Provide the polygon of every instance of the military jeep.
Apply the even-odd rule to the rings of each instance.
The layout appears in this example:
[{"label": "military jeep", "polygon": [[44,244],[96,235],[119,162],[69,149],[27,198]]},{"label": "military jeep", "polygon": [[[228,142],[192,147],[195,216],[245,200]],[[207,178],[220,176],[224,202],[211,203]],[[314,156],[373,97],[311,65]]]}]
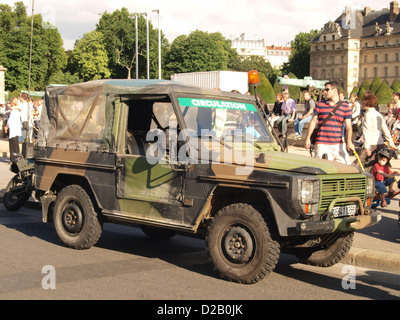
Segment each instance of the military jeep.
[{"label": "military jeep", "polygon": [[164,241],[179,232],[205,237],[209,258],[222,277],[241,283],[255,283],[273,271],[281,251],[294,254],[304,262],[319,266],[330,266],[340,261],[348,252],[352,244],[354,231],[378,223],[381,214],[369,208],[375,191],[373,177],[352,166],[282,152],[254,97],[188,86],[171,81],[155,80],[103,80],[65,86],[50,86],[46,89],[45,106],[42,111],[39,138],[34,148],[33,158],[21,165],[21,169],[10,183],[4,199],[7,207],[16,211],[32,192],[41,201],[43,222],[52,221],[61,244],[76,249],[87,249],[96,244],[102,233],[102,224],[108,222],[139,225],[148,236]]}]

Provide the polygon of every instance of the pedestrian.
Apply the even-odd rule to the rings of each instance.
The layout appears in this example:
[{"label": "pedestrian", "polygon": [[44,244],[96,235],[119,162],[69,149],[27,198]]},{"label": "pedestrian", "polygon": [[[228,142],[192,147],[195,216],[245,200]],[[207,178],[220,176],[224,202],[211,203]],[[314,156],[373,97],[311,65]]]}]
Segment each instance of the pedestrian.
[{"label": "pedestrian", "polygon": [[289,123],[293,122],[296,115],[296,104],[294,100],[290,98],[290,94],[287,92],[282,93],[283,99],[281,116],[278,119],[277,121],[279,133],[279,136],[283,136],[284,139],[286,136],[288,123]]},{"label": "pedestrian", "polygon": [[7,122],[6,117],[6,105],[5,101],[0,101],[0,138],[4,138],[6,136],[5,131],[5,127]]},{"label": "pedestrian", "polygon": [[400,93],[394,93],[393,96],[393,101],[395,110],[395,114],[394,118],[390,124],[391,124],[390,130],[393,131],[395,130],[396,126],[398,126],[400,122],[400,101],[399,99]]},{"label": "pedestrian", "polygon": [[302,132],[305,124],[310,122],[313,116],[313,112],[316,105],[316,103],[312,97],[311,98],[311,94],[309,91],[305,91],[304,94],[305,103],[304,106],[304,112],[301,117],[296,118],[295,122],[294,123],[294,134],[292,138],[298,140],[302,138]]},{"label": "pedestrian", "polygon": [[6,130],[9,134],[9,142],[10,162],[14,162],[17,158],[20,152],[19,143],[20,138],[22,134],[22,126],[20,113],[20,109],[18,104],[18,100],[16,97],[12,97],[10,103],[10,111],[9,116],[6,127]]},{"label": "pedestrian", "polygon": [[360,124],[361,106],[360,102],[358,100],[358,96],[356,93],[352,93],[350,96],[350,103],[349,105],[351,109],[352,113],[352,125],[356,127],[358,130],[358,125]]},{"label": "pedestrian", "polygon": [[[353,151],[355,150],[352,140],[352,128],[351,124],[352,114],[347,102],[339,100],[339,85],[336,81],[326,82],[324,91],[326,99],[318,102],[314,110],[314,114],[309,126],[305,143],[305,147],[308,151],[311,147],[311,137],[315,128],[320,125],[314,145],[315,147],[315,158],[325,158],[329,160],[333,160],[348,164],[350,163],[346,148],[346,144],[343,140],[342,131],[343,126],[345,126],[345,139],[347,143],[347,149]],[[334,114],[331,113],[335,110]],[[327,121],[323,123],[325,119]]]},{"label": "pedestrian", "polygon": [[340,91],[339,95],[339,99],[340,101],[344,101],[348,102],[348,101],[344,92],[342,91]]},{"label": "pedestrian", "polygon": [[395,104],[393,102],[389,102],[388,104],[387,102],[387,111],[384,116],[385,123],[386,123],[390,131],[391,128],[389,128],[389,124],[393,119],[395,116]]},{"label": "pedestrian", "polygon": [[38,138],[38,134],[40,121],[41,103],[40,100],[35,100],[32,106],[31,112],[30,119],[32,130],[31,137],[34,143]]},{"label": "pedestrian", "polygon": [[276,95],[276,99],[270,118],[270,122],[272,127],[274,126],[274,122],[281,116],[282,110],[283,98],[281,93],[279,93]]},{"label": "pedestrian", "polygon": [[375,188],[381,200],[381,207],[386,207],[388,204],[384,197],[387,192],[387,187],[389,187],[389,197],[394,193],[394,189],[395,181],[394,176],[398,174],[397,170],[393,172],[391,171],[389,162],[391,158],[391,154],[389,150],[383,149],[378,152],[378,160],[373,167],[372,173],[375,178]]},{"label": "pedestrian", "polygon": [[396,92],[394,94],[393,92],[392,98],[395,105],[396,112],[399,112],[400,110],[400,93]]},{"label": "pedestrian", "polygon": [[19,103],[18,107],[20,111],[20,116],[22,129],[21,133],[20,142],[24,141],[26,137],[26,134],[29,134],[29,125],[28,118],[30,113],[30,109],[28,101],[30,96],[26,93],[21,93],[19,96]]},{"label": "pedestrian", "polygon": [[[386,140],[391,148],[396,148],[392,140],[389,130],[381,113],[377,111],[375,107],[378,103],[378,99],[373,93],[367,96],[364,96],[362,100],[364,113],[364,117],[362,125],[362,136],[361,138],[364,144],[363,148],[359,155],[360,160],[366,170],[370,172],[377,159],[377,155],[380,150],[385,148],[384,140]],[[359,165],[358,161],[354,160],[353,165]]]},{"label": "pedestrian", "polygon": [[388,127],[391,132],[393,131],[394,125],[398,118],[400,114],[400,98],[399,100],[400,94],[398,93],[393,93],[392,98],[393,101],[392,102],[394,106],[393,107],[393,112],[392,110],[393,115],[392,119],[389,121],[388,122]]}]

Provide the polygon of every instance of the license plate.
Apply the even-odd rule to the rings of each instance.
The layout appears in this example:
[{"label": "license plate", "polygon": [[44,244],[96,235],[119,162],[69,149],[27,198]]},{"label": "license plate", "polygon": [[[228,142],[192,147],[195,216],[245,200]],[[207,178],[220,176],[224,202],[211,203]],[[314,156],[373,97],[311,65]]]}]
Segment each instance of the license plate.
[{"label": "license plate", "polygon": [[332,211],[333,215],[335,218],[340,217],[354,215],[357,213],[357,205],[350,205],[346,206],[334,207]]}]

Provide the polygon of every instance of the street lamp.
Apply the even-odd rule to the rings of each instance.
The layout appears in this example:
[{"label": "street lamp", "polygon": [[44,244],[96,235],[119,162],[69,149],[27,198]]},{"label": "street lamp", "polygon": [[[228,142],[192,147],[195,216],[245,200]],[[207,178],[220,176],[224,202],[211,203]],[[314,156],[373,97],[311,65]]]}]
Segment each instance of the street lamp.
[{"label": "street lamp", "polygon": [[136,15],[134,16],[135,20],[135,47],[136,65],[136,80],[138,80],[139,76],[139,63],[138,46],[138,15]]},{"label": "street lamp", "polygon": [[[32,56],[33,36],[34,16],[34,0],[32,0],[32,8],[31,25],[30,44],[29,59],[28,90],[28,94],[30,98],[31,92],[31,78],[32,60]],[[28,99],[28,104],[26,112],[27,112],[27,123],[26,132],[25,143],[23,147],[23,154],[24,158],[28,158],[28,153],[27,149],[28,147],[28,143],[30,143],[29,126],[30,110],[30,106],[29,101]]]},{"label": "street lamp", "polygon": [[152,12],[156,12],[158,15],[158,49],[159,67],[159,79],[163,78],[162,77],[161,74],[161,39],[160,22],[160,10],[156,9],[158,10],[152,10]]},{"label": "street lamp", "polygon": [[146,16],[146,26],[147,42],[147,79],[151,79],[149,77],[149,72],[150,68],[149,63],[149,25],[148,14],[146,13],[142,13],[140,14]]}]

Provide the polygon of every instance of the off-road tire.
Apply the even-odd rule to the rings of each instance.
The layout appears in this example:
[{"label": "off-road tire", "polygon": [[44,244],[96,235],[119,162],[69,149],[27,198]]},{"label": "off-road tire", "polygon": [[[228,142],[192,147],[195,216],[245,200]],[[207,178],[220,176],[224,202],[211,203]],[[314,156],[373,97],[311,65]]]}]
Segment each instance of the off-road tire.
[{"label": "off-road tire", "polygon": [[102,233],[102,224],[97,213],[94,209],[92,201],[88,194],[81,186],[75,185],[70,185],[61,190],[55,202],[53,219],[55,230],[60,241],[66,246],[74,249],[81,250],[88,249],[97,243]]},{"label": "off-road tire", "polygon": [[246,284],[256,283],[272,272],[276,265],[279,257],[280,249],[279,243],[272,239],[268,226],[259,211],[249,204],[237,203],[225,207],[218,212],[212,219],[208,226],[206,236],[206,245],[209,257],[215,269],[220,273],[221,277],[236,282]]},{"label": "off-road tire", "polygon": [[18,210],[27,202],[31,195],[30,193],[25,191],[21,192],[18,196],[14,196],[10,193],[10,189],[17,186],[18,184],[17,179],[18,181],[18,176],[14,176],[9,182],[6,188],[6,191],[3,196],[3,203],[6,209],[13,212]]},{"label": "off-road tire", "polygon": [[353,242],[354,232],[350,232],[348,233],[344,233],[333,243],[327,246],[320,248],[303,248],[295,250],[295,255],[303,262],[310,265],[322,267],[329,267],[334,265],[340,262],[348,253],[351,248]]}]

